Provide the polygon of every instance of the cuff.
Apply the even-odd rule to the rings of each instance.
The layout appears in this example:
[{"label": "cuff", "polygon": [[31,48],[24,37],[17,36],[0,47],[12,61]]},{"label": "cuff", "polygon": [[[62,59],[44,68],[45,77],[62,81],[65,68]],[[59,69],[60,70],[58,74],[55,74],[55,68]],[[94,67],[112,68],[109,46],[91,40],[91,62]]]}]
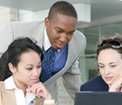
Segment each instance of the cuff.
[{"label": "cuff", "polygon": [[44,103],[47,104],[54,104],[55,102],[54,98],[53,100],[44,100]]}]

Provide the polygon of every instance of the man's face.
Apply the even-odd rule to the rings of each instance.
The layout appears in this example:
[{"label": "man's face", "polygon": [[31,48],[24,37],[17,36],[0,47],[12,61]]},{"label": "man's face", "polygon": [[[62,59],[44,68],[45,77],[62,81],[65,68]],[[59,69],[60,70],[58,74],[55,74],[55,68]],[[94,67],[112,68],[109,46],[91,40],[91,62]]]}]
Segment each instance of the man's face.
[{"label": "man's face", "polygon": [[48,18],[45,18],[45,25],[47,29],[46,28],[48,36],[48,37],[53,48],[56,49],[60,49],[66,45],[71,39],[75,30],[77,22],[77,18],[72,17],[60,14],[55,15],[52,19],[51,17],[50,21]]}]

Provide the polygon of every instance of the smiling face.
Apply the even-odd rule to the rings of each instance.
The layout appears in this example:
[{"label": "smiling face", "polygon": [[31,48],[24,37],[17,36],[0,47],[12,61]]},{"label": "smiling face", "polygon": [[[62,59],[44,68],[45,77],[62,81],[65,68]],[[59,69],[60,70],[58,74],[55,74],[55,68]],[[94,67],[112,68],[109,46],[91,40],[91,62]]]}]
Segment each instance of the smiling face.
[{"label": "smiling face", "polygon": [[19,89],[25,88],[29,85],[30,86],[36,84],[38,81],[39,76],[41,72],[41,61],[40,57],[38,53],[32,50],[30,50],[30,51],[22,53],[20,57],[20,61],[17,66],[17,69],[16,67],[12,67],[14,66],[10,63],[9,62],[9,67],[12,72],[14,81],[16,85]]},{"label": "smiling face", "polygon": [[60,49],[66,45],[71,39],[75,30],[77,22],[77,18],[75,18],[73,17],[60,14],[58,14],[54,16],[55,17],[50,19],[50,20],[47,18],[45,18],[45,25],[47,29],[48,38],[49,38],[51,44],[54,49]]},{"label": "smiling face", "polygon": [[109,85],[111,85],[111,84],[122,72],[122,58],[121,54],[116,51],[117,50],[111,49],[105,49],[101,51],[98,56],[98,63],[99,71],[104,81]]}]

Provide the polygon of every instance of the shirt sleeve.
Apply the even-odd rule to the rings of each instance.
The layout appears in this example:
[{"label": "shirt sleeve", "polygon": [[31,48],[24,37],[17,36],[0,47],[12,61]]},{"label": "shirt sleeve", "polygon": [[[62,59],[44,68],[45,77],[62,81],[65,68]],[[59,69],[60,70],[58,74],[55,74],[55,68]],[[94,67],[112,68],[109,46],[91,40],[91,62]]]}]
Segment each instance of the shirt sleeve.
[{"label": "shirt sleeve", "polygon": [[54,98],[53,100],[44,100],[44,103],[47,104],[54,104],[55,102]]}]

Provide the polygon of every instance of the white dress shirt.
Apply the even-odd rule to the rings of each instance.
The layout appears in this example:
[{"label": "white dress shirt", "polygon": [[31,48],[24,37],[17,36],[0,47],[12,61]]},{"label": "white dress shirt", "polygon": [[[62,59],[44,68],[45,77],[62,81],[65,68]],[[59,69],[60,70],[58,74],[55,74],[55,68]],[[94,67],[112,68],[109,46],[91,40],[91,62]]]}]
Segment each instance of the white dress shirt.
[{"label": "white dress shirt", "polygon": [[[36,96],[34,94],[30,93],[26,93],[26,96],[24,96],[24,92],[20,89],[17,88],[15,84],[12,76],[8,78],[5,80],[5,89],[15,89],[15,95],[16,101],[16,105],[34,105],[32,101]],[[54,100],[44,100],[44,103],[49,104],[54,104]]]},{"label": "white dress shirt", "polygon": [[[43,44],[44,46],[44,50],[47,51],[51,46],[51,44],[46,31],[46,27],[44,30],[44,40]],[[57,50],[59,53],[60,50],[61,49]]]},{"label": "white dress shirt", "polygon": [[45,51],[49,49],[51,46],[51,44],[48,37],[46,30],[46,27],[44,30],[44,41],[43,46],[44,44],[44,49]]}]

